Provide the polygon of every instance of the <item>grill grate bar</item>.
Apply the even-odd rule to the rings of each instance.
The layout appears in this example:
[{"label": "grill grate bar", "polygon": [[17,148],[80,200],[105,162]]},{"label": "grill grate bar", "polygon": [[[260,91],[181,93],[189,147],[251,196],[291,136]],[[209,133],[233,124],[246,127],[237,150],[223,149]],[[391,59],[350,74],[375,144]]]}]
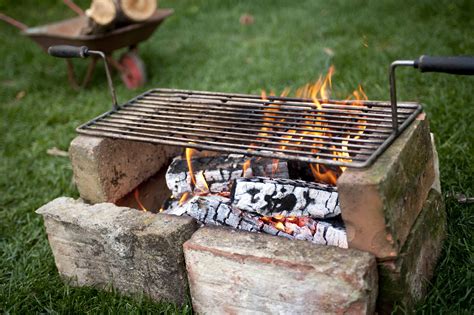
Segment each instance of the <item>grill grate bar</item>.
[{"label": "grill grate bar", "polygon": [[[115,110],[110,111],[77,128],[78,133],[92,135],[209,150],[315,163],[353,167],[365,167],[374,161],[397,136],[393,131],[390,103],[386,102],[324,100],[319,107],[310,100],[284,97],[269,97],[262,99],[256,95],[234,94],[162,89],[157,89],[144,93]],[[412,121],[421,110],[421,105],[414,103],[399,103],[397,117],[401,131]]]},{"label": "grill grate bar", "polygon": [[[248,119],[249,123],[243,122],[239,119],[232,120],[222,116],[213,116],[214,120],[211,120],[214,124],[213,128],[217,128],[216,123],[222,126],[225,126],[233,128],[237,125],[240,126],[248,126],[247,130],[258,132],[261,128],[269,126],[259,120]],[[203,119],[201,115],[195,115],[190,118],[186,116],[178,116],[182,113],[173,113],[170,115],[158,114],[151,114],[145,115],[141,112],[135,115],[135,111],[131,111],[124,109],[123,113],[141,118],[142,119],[148,119],[145,117],[156,118],[165,118],[174,120],[173,124],[178,124],[180,120],[184,120],[192,124],[197,120],[200,122],[209,121],[208,119]],[[273,126],[272,129],[286,129],[307,132],[308,128],[300,127],[300,124],[296,123],[288,126]],[[336,130],[332,130],[333,134],[358,136],[360,133],[347,132]],[[315,125],[319,128],[313,127],[312,131],[319,132],[324,132],[323,126],[324,127],[330,128],[330,125],[319,126]],[[374,138],[385,138],[387,134],[377,134],[376,131],[373,135]],[[310,124],[304,124],[304,127],[315,126]],[[113,115],[115,116],[122,116],[124,114]],[[227,119],[223,122],[224,117]],[[169,121],[165,122],[169,124]]]},{"label": "grill grate bar", "polygon": [[[255,117],[269,119],[284,119],[299,120],[315,122],[333,122],[331,121],[357,124],[354,122],[348,121],[348,119],[356,119],[358,114],[359,117],[365,114],[361,113],[350,113],[346,115],[342,113],[332,113],[328,115],[306,112],[273,112],[273,110],[251,110],[253,111],[228,109],[222,106],[219,110],[210,106],[203,106],[199,108],[195,107],[184,107],[177,104],[167,105],[169,104],[156,103],[141,101],[137,101],[136,105],[134,105],[134,108],[151,109],[156,112],[158,109],[167,110],[175,110],[178,108],[183,112],[203,113],[204,110],[207,114],[212,113],[225,115],[234,114],[242,115],[250,117]],[[371,121],[376,122],[375,126],[379,126],[377,123],[384,122],[390,122],[391,116],[384,118],[365,117],[364,115],[366,121]],[[408,115],[401,113],[398,116],[399,120],[404,120]],[[391,125],[387,124],[385,125],[391,127]],[[263,117],[262,114],[266,114]]]},{"label": "grill grate bar", "polygon": [[[215,141],[199,139],[191,139],[183,137],[171,136],[161,136],[151,135],[147,133],[135,131],[128,131],[123,134],[130,137],[149,137],[149,139],[158,140],[156,143],[164,143],[159,140],[186,141],[186,147],[194,147],[199,149],[201,147],[195,146],[200,144],[205,145],[223,146],[232,149],[234,148],[241,151],[227,151],[233,153],[241,153],[249,155],[257,155],[248,153],[252,151],[252,147],[239,143],[237,144],[233,143],[223,144]],[[269,157],[278,159],[280,158],[285,159],[284,157],[293,154],[301,154],[301,150],[282,150],[277,148],[267,147],[264,151],[274,152]],[[92,130],[102,131],[106,133],[108,132],[112,133],[121,132],[120,127],[105,126],[101,123],[92,127]],[[332,154],[323,152],[319,152],[315,154],[322,161],[331,161],[339,156]],[[365,159],[359,156],[351,158],[356,161],[364,161]],[[214,147],[214,151],[221,151],[218,147]],[[330,151],[327,147],[326,150]]]},{"label": "grill grate bar", "polygon": [[[240,131],[242,136],[260,138],[264,137],[262,133],[275,135],[272,139],[277,140],[281,140],[281,137],[286,137],[284,141],[290,141],[327,144],[332,140],[344,140],[344,138],[334,136],[332,137],[321,135],[295,133],[291,132],[270,130],[263,132],[259,132],[255,135],[248,134],[248,128],[234,127],[233,126],[232,131]],[[157,124],[164,124],[168,122],[166,120],[150,119],[125,115],[113,115],[115,116],[105,117],[102,121],[120,122],[124,124],[140,125],[153,127],[157,127]],[[199,123],[194,123],[193,127],[189,127],[189,124],[183,124],[178,121],[170,127],[168,124],[167,128],[186,130],[192,130],[213,133],[228,133],[227,128],[225,127]],[[347,146],[357,148],[366,148],[366,146],[376,147],[384,141],[381,139],[376,140],[368,139],[354,139],[353,143],[348,143]],[[296,140],[288,139],[289,136],[296,137],[302,137],[305,139],[298,139]],[[361,145],[355,144],[357,143],[364,143]],[[300,131],[306,129],[299,128]]]},{"label": "grill grate bar", "polygon": [[[206,130],[195,128],[177,128],[169,126],[165,128],[156,128],[156,126],[152,124],[140,123],[139,124],[135,123],[134,130],[145,132],[155,132],[152,134],[169,134],[171,128],[173,129],[173,133],[194,139],[195,138],[208,137],[211,133],[215,139],[219,139],[232,141],[241,140],[241,138],[235,138],[244,136],[251,137],[241,142],[250,146],[255,146],[256,144],[265,145],[271,145],[272,141],[266,141],[261,139],[275,140],[276,138],[278,140],[282,138],[268,135],[250,135],[243,133],[232,132],[226,131]],[[340,142],[333,142],[314,141],[302,139],[306,141],[291,141],[288,138],[287,142],[280,144],[280,147],[291,147],[303,149],[327,150],[332,146],[336,147],[331,149],[331,151],[340,152],[346,152],[355,154],[370,155],[357,150],[343,149],[339,149],[338,146],[342,146]],[[115,127],[119,128],[123,126],[122,121],[112,121],[108,119],[97,123],[97,126],[111,127]],[[378,147],[373,145],[356,145],[355,147],[361,149],[372,149]],[[301,144],[300,142],[309,143],[312,145],[305,144]],[[322,146],[317,146],[313,144],[322,144]],[[351,143],[350,148],[355,146]],[[130,126],[134,125],[127,122]],[[349,145],[344,145],[345,147],[349,147]],[[225,137],[221,135],[226,135]]]},{"label": "grill grate bar", "polygon": [[[212,108],[221,112],[232,111],[236,111],[258,113],[262,113],[284,115],[304,114],[310,117],[325,117],[329,115],[337,115],[348,116],[363,115],[366,119],[370,119],[374,121],[379,121],[385,119],[391,119],[391,114],[387,111],[385,111],[386,114],[375,113],[371,111],[351,110],[323,109],[318,109],[314,107],[294,107],[278,106],[278,104],[272,103],[261,106],[254,106],[243,108],[235,108],[233,102],[219,103],[209,103],[207,104],[188,101],[189,102],[168,102],[154,101],[146,99],[136,100],[136,104],[145,105],[150,104],[154,106],[159,105],[178,106],[187,110],[196,109],[204,109],[208,110]],[[399,111],[399,116],[404,117],[408,116],[407,111]]]}]

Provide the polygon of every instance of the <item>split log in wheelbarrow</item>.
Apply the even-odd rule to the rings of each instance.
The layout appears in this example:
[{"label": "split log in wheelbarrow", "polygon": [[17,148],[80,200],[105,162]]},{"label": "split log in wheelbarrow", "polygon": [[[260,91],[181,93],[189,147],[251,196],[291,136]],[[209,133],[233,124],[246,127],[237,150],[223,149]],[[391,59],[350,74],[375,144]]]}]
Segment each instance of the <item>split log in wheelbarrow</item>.
[{"label": "split log in wheelbarrow", "polygon": [[[0,19],[20,29],[22,34],[30,38],[34,41],[46,52],[50,46],[59,45],[86,46],[93,50],[101,51],[105,53],[107,62],[121,74],[121,77],[127,88],[132,89],[136,88],[142,85],[146,82],[146,74],[144,65],[137,53],[137,47],[138,43],[147,40],[161,23],[164,19],[173,14],[173,9],[158,9],[150,18],[142,22],[132,24],[118,28],[104,34],[84,35],[80,34],[81,30],[88,22],[86,16],[81,14],[77,17],[64,20],[54,23],[31,28],[20,22],[12,18],[0,13]],[[83,80],[80,84],[76,78],[72,62],[66,58],[68,73],[68,78],[71,85],[75,88],[85,87],[90,81],[97,62],[97,57],[92,57]],[[113,51],[127,47],[130,49],[121,56],[119,60],[115,60],[112,56]]]}]

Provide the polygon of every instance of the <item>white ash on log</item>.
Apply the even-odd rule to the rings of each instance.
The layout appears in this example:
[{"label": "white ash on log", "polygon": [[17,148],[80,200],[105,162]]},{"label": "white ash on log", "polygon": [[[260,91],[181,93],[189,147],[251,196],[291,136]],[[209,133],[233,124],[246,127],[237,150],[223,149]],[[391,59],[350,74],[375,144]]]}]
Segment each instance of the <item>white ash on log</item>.
[{"label": "white ash on log", "polygon": [[221,225],[228,226],[243,230],[255,232],[260,230],[263,224],[256,216],[249,215],[231,207],[229,198],[213,195],[207,196],[195,196],[182,205],[169,210],[164,211],[164,213],[181,216],[183,215],[187,215],[194,218],[202,224]]},{"label": "white ash on log", "polygon": [[221,225],[252,232],[260,232],[291,239],[306,240],[316,244],[335,246],[347,248],[347,242],[345,230],[342,224],[335,219],[331,221],[319,221],[306,217],[294,220],[280,221],[280,225],[284,228],[284,231],[277,228],[275,222],[268,218],[264,218],[257,215],[242,211],[232,206],[229,198],[213,195],[206,196],[196,196],[192,198],[184,204],[164,211],[164,213],[181,216],[186,215],[192,217],[202,224],[207,225]]},{"label": "white ash on log", "polygon": [[316,219],[323,219],[337,216],[341,213],[337,191],[330,186],[323,184],[306,182],[301,180],[281,179],[273,179],[262,177],[257,177],[253,178],[239,178],[234,181],[231,194],[232,201],[232,205],[237,208],[264,216],[273,216],[277,215],[290,216],[309,216]]},{"label": "white ash on log", "polygon": [[[284,178],[288,178],[288,171],[286,161],[263,158],[248,158],[243,155],[233,154],[204,157],[193,157],[191,160],[192,168],[195,176],[200,173],[205,180],[211,193],[215,193],[230,192],[231,183],[234,179],[242,177],[261,176],[268,176],[272,174],[276,177]],[[194,192],[191,178],[186,158],[179,156],[174,158],[167,171],[166,176],[167,185],[175,198],[179,198],[186,192]],[[198,191],[202,191],[202,187],[195,187]],[[198,180],[197,186],[202,185]]]}]

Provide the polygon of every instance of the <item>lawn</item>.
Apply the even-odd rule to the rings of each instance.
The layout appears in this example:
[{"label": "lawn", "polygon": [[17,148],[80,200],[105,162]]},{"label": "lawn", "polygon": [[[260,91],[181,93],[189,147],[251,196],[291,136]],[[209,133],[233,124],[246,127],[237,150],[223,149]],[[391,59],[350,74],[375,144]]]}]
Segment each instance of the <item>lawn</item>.
[{"label": "lawn", "polygon": [[[415,58],[423,54],[440,55],[474,54],[474,4],[473,0],[371,1],[284,1],[266,0],[254,1],[218,0],[212,1],[162,0],[159,6],[175,8],[175,13],[149,40],[140,46],[140,54],[149,69],[149,83],[138,91],[127,91],[118,76],[114,76],[119,101],[124,101],[151,87],[164,87],[231,92],[259,93],[261,89],[280,91],[287,87],[295,88],[315,79],[332,65],[336,68],[333,84],[335,98],[343,98],[359,84],[363,86],[370,99],[388,99],[388,66],[392,60]],[[57,273],[41,219],[34,211],[46,202],[63,195],[79,197],[72,182],[72,170],[67,158],[48,155],[46,151],[53,146],[66,151],[75,134],[74,127],[109,109],[110,101],[103,69],[99,68],[89,89],[77,92],[68,87],[64,61],[50,57],[11,26],[0,24],[0,175],[0,311],[8,313],[191,313],[190,306],[180,308],[166,304],[155,304],[142,297],[124,297],[116,293],[71,287],[61,281]],[[400,69],[398,79],[399,99],[422,102],[430,120],[440,157],[441,179],[448,212],[448,236],[427,299],[416,308],[419,313],[474,313],[473,292],[474,240],[474,205],[459,204],[454,196],[460,193],[474,197],[474,77],[439,74],[422,74],[412,69]],[[73,12],[59,1],[0,0],[0,10],[32,26],[74,16]],[[238,19],[246,12],[254,17],[254,24],[242,25]],[[85,62],[75,61],[78,71],[85,71]],[[76,1],[84,8],[87,1]]]}]

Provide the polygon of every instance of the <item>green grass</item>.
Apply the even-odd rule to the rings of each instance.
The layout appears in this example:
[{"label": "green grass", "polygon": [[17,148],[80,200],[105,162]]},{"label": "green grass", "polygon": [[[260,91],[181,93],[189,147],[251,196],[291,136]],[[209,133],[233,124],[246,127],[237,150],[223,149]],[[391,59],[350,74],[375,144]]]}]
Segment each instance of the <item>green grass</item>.
[{"label": "green grass", "polygon": [[[371,99],[388,99],[387,71],[389,63],[396,59],[415,58],[422,54],[443,55],[474,54],[474,4],[473,0],[459,1],[276,1],[270,0],[250,1],[169,1],[162,0],[160,6],[175,8],[175,14],[147,42],[140,46],[140,53],[149,71],[149,84],[139,91],[127,91],[116,74],[115,79],[119,100],[124,101],[151,87],[165,87],[232,92],[258,93],[262,88],[280,91],[286,86],[297,87],[316,78],[332,64],[337,68],[333,83],[336,97],[343,98],[361,83]],[[86,288],[74,288],[62,283],[56,270],[41,219],[34,211],[43,204],[61,195],[79,197],[71,181],[72,172],[68,159],[46,155],[46,150],[55,146],[66,151],[75,134],[75,127],[108,109],[110,102],[103,70],[99,68],[90,88],[78,93],[69,88],[66,79],[64,61],[49,57],[14,28],[0,24],[0,105],[2,118],[0,125],[0,310],[9,313],[190,313],[190,308],[179,309],[171,305],[153,303],[143,298],[131,298]],[[474,116],[473,77],[459,77],[440,74],[419,74],[414,70],[400,69],[398,87],[400,99],[420,101],[424,104],[436,136],[441,165],[441,179],[446,198],[448,217],[448,235],[428,297],[416,310],[422,313],[473,313],[473,249],[474,207],[458,204],[453,195],[459,193],[474,196]],[[0,0],[0,10],[32,26],[75,15],[58,1],[26,1]],[[242,13],[251,13],[255,18],[255,24],[244,26],[238,22]],[[78,71],[85,71],[85,61],[75,61]],[[334,57],[325,53],[325,47],[334,50]],[[17,99],[18,94],[26,93],[24,97]],[[84,8],[86,1],[78,1]]]}]

